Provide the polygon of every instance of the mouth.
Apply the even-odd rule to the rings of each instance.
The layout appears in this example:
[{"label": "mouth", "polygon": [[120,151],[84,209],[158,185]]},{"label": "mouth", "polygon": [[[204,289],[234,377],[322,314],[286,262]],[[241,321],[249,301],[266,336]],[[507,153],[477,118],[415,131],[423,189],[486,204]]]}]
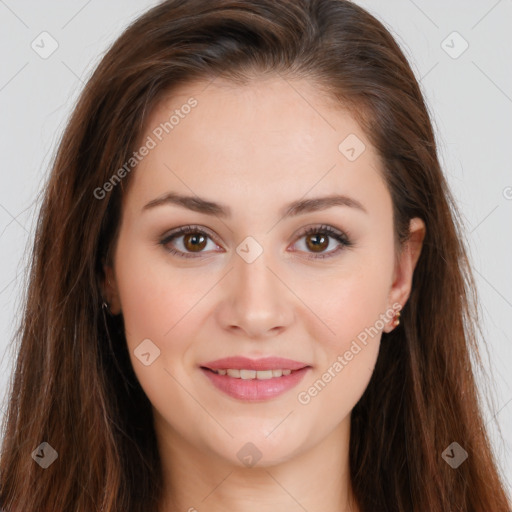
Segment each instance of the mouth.
[{"label": "mouth", "polygon": [[252,380],[256,379],[259,380],[266,380],[274,378],[278,378],[289,375],[293,372],[299,371],[300,370],[282,369],[255,370],[245,369],[219,369],[215,370],[205,367],[201,367],[202,369],[210,371],[219,375],[227,376],[235,379]]},{"label": "mouth", "polygon": [[219,390],[233,398],[244,401],[262,401],[274,398],[290,390],[300,382],[311,366],[300,362],[282,358],[270,357],[256,360],[243,357],[234,357],[217,360],[199,366],[203,373],[214,386]]}]

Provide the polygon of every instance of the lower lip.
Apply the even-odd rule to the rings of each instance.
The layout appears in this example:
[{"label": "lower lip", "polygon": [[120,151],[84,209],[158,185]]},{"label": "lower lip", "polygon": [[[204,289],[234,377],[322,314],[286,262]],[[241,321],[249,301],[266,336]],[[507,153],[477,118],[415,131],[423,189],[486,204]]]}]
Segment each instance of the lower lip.
[{"label": "lower lip", "polygon": [[245,401],[264,401],[278,396],[295,387],[303,378],[305,374],[310,368],[306,367],[299,370],[293,371],[288,376],[275,377],[270,379],[260,380],[256,379],[248,380],[230,377],[226,375],[220,375],[210,370],[201,368],[202,372],[209,378],[213,385],[228,395],[234,398]]}]

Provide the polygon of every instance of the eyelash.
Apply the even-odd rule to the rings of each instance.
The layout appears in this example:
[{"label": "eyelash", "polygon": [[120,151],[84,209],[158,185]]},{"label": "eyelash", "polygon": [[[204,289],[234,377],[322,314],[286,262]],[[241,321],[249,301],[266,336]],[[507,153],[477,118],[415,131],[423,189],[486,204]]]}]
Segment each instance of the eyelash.
[{"label": "eyelash", "polygon": [[[349,239],[346,234],[327,225],[310,227],[300,234],[299,239],[312,234],[323,234],[336,240],[340,245],[338,248],[327,253],[322,253],[307,257],[314,260],[328,258],[335,256],[344,248],[353,246],[353,244]],[[206,231],[198,226],[190,225],[181,227],[172,232],[163,239],[158,242],[168,252],[179,257],[188,258],[194,258],[201,257],[201,253],[193,254],[184,252],[168,246],[171,241],[182,236],[190,233],[204,235],[213,240],[213,237]]]}]

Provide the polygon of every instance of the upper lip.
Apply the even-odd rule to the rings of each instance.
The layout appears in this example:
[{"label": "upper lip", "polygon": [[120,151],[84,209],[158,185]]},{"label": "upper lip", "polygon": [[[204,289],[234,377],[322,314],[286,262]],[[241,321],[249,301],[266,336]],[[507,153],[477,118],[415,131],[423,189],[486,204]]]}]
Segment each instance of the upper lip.
[{"label": "upper lip", "polygon": [[252,359],[240,356],[233,357],[228,357],[205,363],[200,365],[202,367],[208,368],[212,370],[227,369],[245,369],[258,371],[284,369],[297,370],[309,366],[308,364],[290,359],[278,357],[268,357],[257,359]]}]

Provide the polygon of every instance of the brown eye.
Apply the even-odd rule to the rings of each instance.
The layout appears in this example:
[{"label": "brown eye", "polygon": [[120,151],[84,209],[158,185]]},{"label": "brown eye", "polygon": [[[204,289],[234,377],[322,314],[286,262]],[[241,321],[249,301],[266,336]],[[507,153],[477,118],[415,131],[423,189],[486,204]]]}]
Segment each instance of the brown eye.
[{"label": "brown eye", "polygon": [[[298,243],[300,252],[306,253],[307,257],[313,259],[320,259],[332,257],[336,255],[345,248],[354,246],[346,234],[327,225],[311,227],[301,233]],[[327,249],[331,246],[331,251]],[[303,244],[303,248],[299,247]]]},{"label": "brown eye", "polygon": [[325,250],[329,245],[329,237],[324,235],[320,233],[309,235],[306,238],[306,246],[314,252],[321,252]]},{"label": "brown eye", "polygon": [[199,233],[193,234],[187,234],[183,236],[183,242],[185,249],[194,252],[203,250],[205,248],[207,239],[204,235]]},{"label": "brown eye", "polygon": [[205,250],[210,242],[213,249],[219,248],[214,242],[211,235],[199,227],[191,226],[184,226],[171,233],[159,242],[168,252],[177,256],[193,258],[194,257],[200,257],[204,255],[208,255],[211,251]]}]

